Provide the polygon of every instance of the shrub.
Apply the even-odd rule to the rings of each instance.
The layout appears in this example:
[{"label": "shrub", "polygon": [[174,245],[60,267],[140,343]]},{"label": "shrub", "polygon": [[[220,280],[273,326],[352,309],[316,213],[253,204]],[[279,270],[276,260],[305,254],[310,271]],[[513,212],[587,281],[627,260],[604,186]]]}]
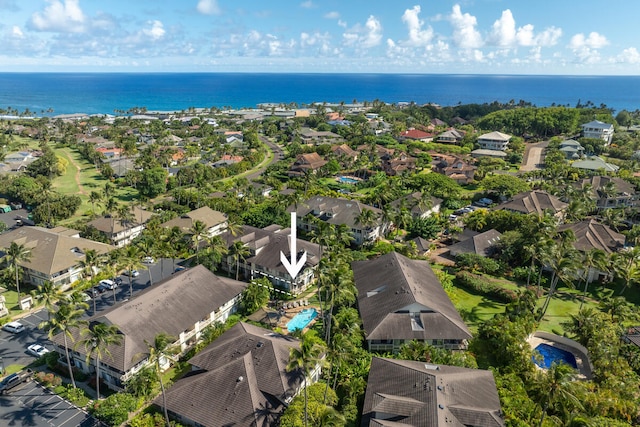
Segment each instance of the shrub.
[{"label": "shrub", "polygon": [[501,265],[496,260],[474,253],[463,253],[456,256],[456,265],[461,268],[465,268],[474,271],[479,271],[488,274],[495,274],[501,271]]},{"label": "shrub", "polygon": [[125,422],[128,419],[129,413],[135,411],[138,406],[138,399],[133,395],[126,393],[116,393],[101,401],[95,402],[91,410],[92,414],[97,418],[111,426],[118,426]]},{"label": "shrub", "polygon": [[504,303],[509,303],[517,300],[517,293],[512,290],[500,287],[485,280],[481,277],[464,271],[456,272],[456,282],[459,286],[480,294],[486,295]]}]

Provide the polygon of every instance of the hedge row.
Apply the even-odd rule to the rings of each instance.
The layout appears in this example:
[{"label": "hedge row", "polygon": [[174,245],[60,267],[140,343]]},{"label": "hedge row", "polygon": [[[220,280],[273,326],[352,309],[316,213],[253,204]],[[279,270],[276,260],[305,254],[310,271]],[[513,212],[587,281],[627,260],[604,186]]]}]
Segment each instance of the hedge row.
[{"label": "hedge row", "polygon": [[512,290],[500,287],[485,280],[480,276],[475,275],[465,271],[457,271],[455,281],[456,285],[476,293],[482,294],[504,303],[508,303],[516,301],[518,297],[516,292]]}]

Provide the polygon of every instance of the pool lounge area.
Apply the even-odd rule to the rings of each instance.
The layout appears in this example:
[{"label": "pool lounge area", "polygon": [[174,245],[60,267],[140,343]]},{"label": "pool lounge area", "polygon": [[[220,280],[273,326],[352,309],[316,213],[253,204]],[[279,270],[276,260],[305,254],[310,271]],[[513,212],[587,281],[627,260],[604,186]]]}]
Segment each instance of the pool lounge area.
[{"label": "pool lounge area", "polygon": [[335,179],[339,182],[343,184],[356,184],[362,180],[359,178],[354,177],[350,176],[339,176]]},{"label": "pool lounge area", "polygon": [[296,314],[286,325],[287,329],[290,333],[298,330],[302,330],[308,326],[318,315],[317,310],[312,307],[310,308],[306,308]]}]

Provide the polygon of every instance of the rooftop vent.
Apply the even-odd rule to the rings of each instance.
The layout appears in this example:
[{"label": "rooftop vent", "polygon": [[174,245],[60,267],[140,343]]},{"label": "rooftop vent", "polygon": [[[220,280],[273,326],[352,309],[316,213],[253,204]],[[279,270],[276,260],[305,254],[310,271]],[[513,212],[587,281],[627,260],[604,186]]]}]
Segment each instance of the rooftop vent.
[{"label": "rooftop vent", "polygon": [[264,346],[264,343],[261,341],[259,341],[256,345],[257,348],[260,348]]},{"label": "rooftop vent", "polygon": [[238,383],[240,383],[244,381],[244,377],[243,376],[239,376],[236,381]]},{"label": "rooftop vent", "polygon": [[439,365],[431,364],[424,364],[425,368],[425,369],[430,370],[440,370]]}]

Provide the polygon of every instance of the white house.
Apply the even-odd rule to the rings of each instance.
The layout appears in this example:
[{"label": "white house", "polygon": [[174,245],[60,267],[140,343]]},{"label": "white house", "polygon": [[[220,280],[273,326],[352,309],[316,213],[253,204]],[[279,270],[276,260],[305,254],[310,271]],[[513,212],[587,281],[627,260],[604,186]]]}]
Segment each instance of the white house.
[{"label": "white house", "polygon": [[607,146],[610,144],[614,133],[614,128],[612,124],[605,123],[597,120],[595,120],[588,123],[581,125],[584,138],[594,138],[604,140]]},{"label": "white house", "polygon": [[496,150],[503,151],[507,149],[509,141],[513,136],[506,134],[496,131],[479,136],[477,142],[481,149]]}]

